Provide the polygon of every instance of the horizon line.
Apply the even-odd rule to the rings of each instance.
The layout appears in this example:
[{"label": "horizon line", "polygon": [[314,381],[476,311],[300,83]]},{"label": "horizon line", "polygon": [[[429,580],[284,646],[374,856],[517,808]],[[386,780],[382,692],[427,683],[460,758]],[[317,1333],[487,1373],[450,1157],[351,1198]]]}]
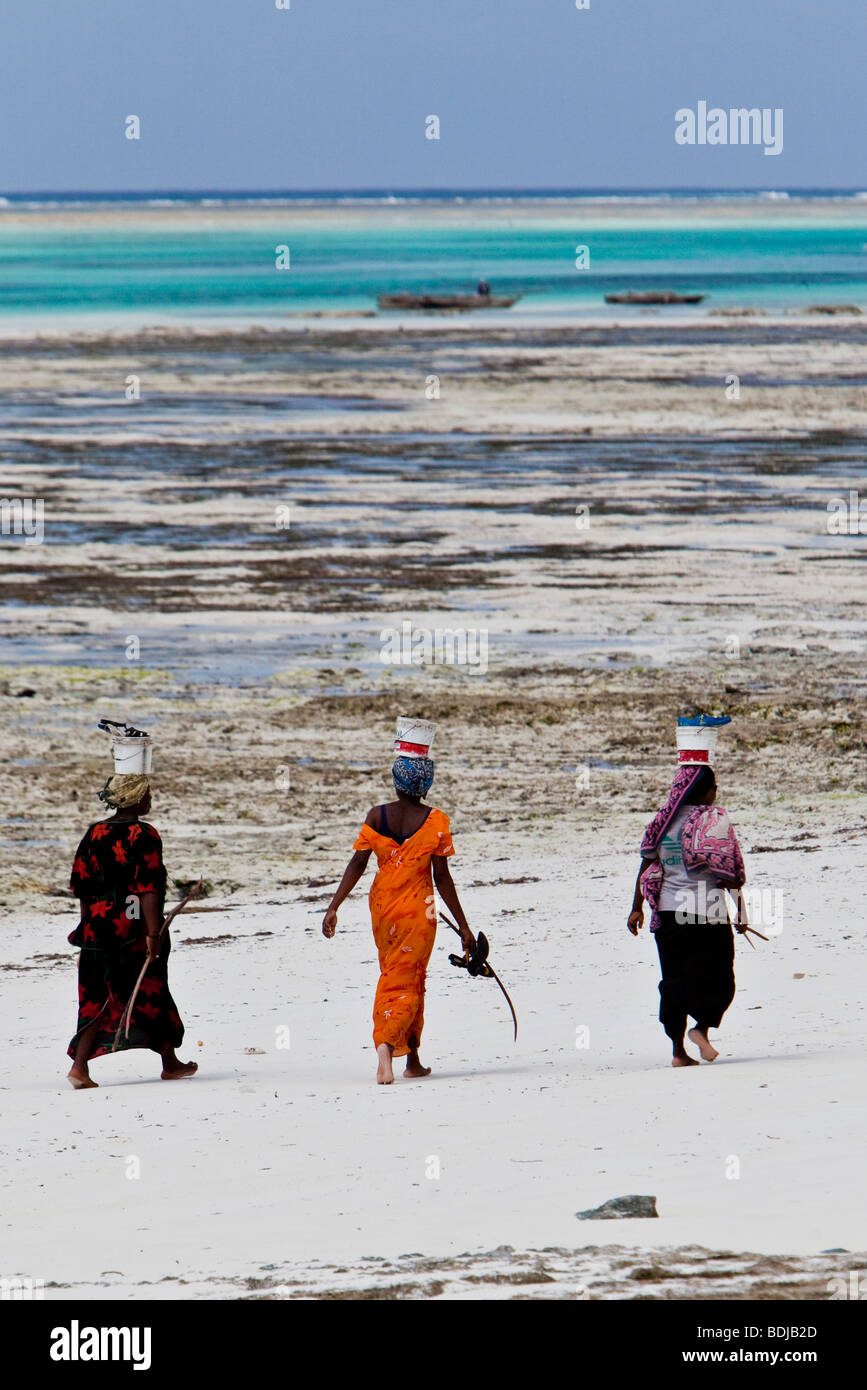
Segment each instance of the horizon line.
[{"label": "horizon line", "polygon": [[87,188],[8,190],[0,189],[0,197],[8,199],[53,197],[62,198],[193,196],[252,197],[415,196],[435,197],[478,196],[563,196],[683,194],[688,195],[715,195],[761,193],[816,194],[821,195],[867,193],[867,184],[839,185],[779,185],[769,187],[766,182],[753,185],[588,185],[583,187],[551,186],[443,186],[419,187],[390,185],[302,188],[193,186],[189,187],[169,186],[138,189],[120,188]]}]

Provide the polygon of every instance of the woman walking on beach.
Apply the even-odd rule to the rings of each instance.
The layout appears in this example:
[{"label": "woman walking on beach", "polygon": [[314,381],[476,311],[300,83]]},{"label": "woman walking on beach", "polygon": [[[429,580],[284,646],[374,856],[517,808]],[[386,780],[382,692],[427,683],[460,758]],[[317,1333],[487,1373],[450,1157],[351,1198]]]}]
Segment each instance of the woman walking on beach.
[{"label": "woman walking on beach", "polygon": [[[406,1056],[405,1077],[418,1079],[431,1073],[420,1061],[419,1050],[424,1020],[426,969],[434,945],[437,921],[434,906],[433,883],[457,922],[464,948],[475,949],[475,939],[467,924],[446,860],[454,853],[448,818],[442,811],[421,805],[433,782],[435,764],[427,755],[397,756],[391,771],[398,800],[370,809],[354,847],[354,852],[324,917],[321,931],[330,939],[336,932],[338,909],[363,875],[372,851],[376,854],[378,869],[369,896],[373,932],[378,951],[380,971],[373,1012],[373,1039],[378,1058],[377,1083],[393,1084],[392,1058]],[[410,746],[428,753],[432,731],[426,744],[415,743]],[[409,741],[399,739],[396,748]]]},{"label": "woman walking on beach", "polygon": [[735,833],[724,808],[714,806],[718,786],[710,765],[683,765],[674,778],[667,800],[647,827],[641,846],[642,859],[627,927],[635,937],[643,924],[643,902],[646,898],[652,909],[650,928],[656,939],[661,969],[659,1020],[672,1043],[674,1068],[699,1064],[683,1046],[688,1016],[696,1020],[688,1035],[705,1061],[714,1061],[719,1054],[708,1039],[708,1028],[717,1028],[735,995],[734,942],[724,888],[732,890],[737,900],[736,930],[742,934],[748,927],[741,889],[745,881],[744,864]]},{"label": "woman walking on beach", "polygon": [[78,847],[69,885],[82,906],[79,925],[67,940],[80,948],[78,1026],[67,1053],[74,1061],[67,1077],[76,1090],[97,1087],[89,1072],[89,1060],[112,1051],[124,1009],[132,995],[144,962],[149,962],[128,1023],[118,1041],[118,1049],[147,1048],[162,1055],[162,1080],[182,1079],[196,1073],[197,1063],[181,1063],[174,1053],[184,1037],[184,1028],[168,987],[167,969],[170,946],[168,931],[161,937],[166,881],[161,839],[154,827],[140,820],[151,807],[149,780],[144,774],[113,775],[99,796],[116,814],[90,827]]}]

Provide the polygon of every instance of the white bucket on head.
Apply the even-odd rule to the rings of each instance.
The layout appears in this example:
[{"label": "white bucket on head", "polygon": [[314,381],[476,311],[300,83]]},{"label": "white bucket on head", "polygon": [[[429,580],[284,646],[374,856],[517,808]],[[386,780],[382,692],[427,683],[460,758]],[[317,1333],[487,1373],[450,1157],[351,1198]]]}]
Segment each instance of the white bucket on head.
[{"label": "white bucket on head", "polygon": [[679,765],[713,766],[715,756],[718,731],[717,727],[677,725],[676,731]]},{"label": "white bucket on head", "polygon": [[148,735],[136,737],[114,737],[111,744],[115,775],[146,774],[151,771],[152,757],[152,741]]},{"label": "white bucket on head", "polygon": [[394,755],[414,758],[429,757],[437,725],[429,721],[400,716],[397,721],[397,729],[394,746]]}]

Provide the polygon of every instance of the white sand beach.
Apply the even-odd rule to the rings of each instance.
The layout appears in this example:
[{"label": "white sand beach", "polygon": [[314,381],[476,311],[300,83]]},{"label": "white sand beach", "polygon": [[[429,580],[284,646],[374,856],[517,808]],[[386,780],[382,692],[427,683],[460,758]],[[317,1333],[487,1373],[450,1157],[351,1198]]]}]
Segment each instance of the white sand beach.
[{"label": "white sand beach", "polygon": [[[318,932],[322,901],[290,907],[274,901],[177,919],[172,960],[173,989],[189,1025],[182,1054],[199,1060],[200,1074],[179,1086],[158,1081],[156,1057],[138,1051],[93,1063],[99,1092],[66,1093],[60,1021],[74,1022],[74,963],[60,944],[74,914],[24,919],[4,927],[4,991],[18,1046],[3,1053],[3,1125],[16,1160],[3,1177],[3,1272],[45,1281],[45,1297],[542,1297],[827,1297],[831,1276],[863,1266],[867,1229],[860,1188],[864,941],[858,884],[864,873],[867,836],[842,834],[752,857],[753,884],[787,884],[782,932],[754,951],[738,940],[736,998],[721,1029],[718,1062],[673,1071],[656,1013],[656,956],[647,934],[635,942],[624,929],[633,864],[589,825],[568,844],[518,864],[505,844],[496,862],[458,842],[454,873],[471,920],[489,930],[493,959],[515,1000],[521,1028],[515,1044],[505,1003],[492,982],[471,981],[446,963],[454,939],[443,927],[430,970],[423,1055],[434,1069],[430,1079],[377,1088],[369,1033],[376,966],[365,898],[359,886],[330,944]],[[632,1192],[657,1196],[658,1220],[577,1221],[575,1213]],[[589,1046],[575,1047],[580,1028],[589,1028]]]}]

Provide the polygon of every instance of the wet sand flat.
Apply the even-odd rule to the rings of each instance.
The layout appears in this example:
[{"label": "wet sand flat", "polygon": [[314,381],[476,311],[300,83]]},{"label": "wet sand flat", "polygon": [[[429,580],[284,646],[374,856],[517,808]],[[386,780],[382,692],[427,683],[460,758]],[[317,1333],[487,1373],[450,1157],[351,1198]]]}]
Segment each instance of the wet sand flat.
[{"label": "wet sand flat", "polygon": [[[8,492],[44,500],[45,543],[3,538],[4,723],[16,754],[5,767],[4,905],[64,892],[63,860],[89,816],[107,759],[93,725],[102,713],[155,730],[159,822],[169,835],[199,843],[195,857],[220,893],[264,892],[287,858],[332,875],[368,803],[380,799],[393,717],[419,707],[440,718],[438,792],[463,834],[582,834],[588,817],[606,834],[631,845],[669,770],[672,719],[700,704],[728,710],[736,720],[722,747],[726,797],[756,819],[794,819],[796,827],[864,822],[862,535],[828,533],[829,506],[856,491],[863,476],[864,390],[847,382],[862,365],[865,328],[794,317],[787,323],[569,330],[557,341],[526,329],[510,341],[484,326],[339,332],[313,324],[290,333],[103,336],[4,344],[5,372],[19,394],[4,426]],[[388,637],[408,622],[424,633],[469,633],[464,662],[383,663]],[[742,365],[741,401],[726,400],[725,373]],[[122,402],[127,372],[139,373],[141,400]],[[440,399],[424,399],[428,368],[440,377]],[[765,384],[751,386],[742,353]]]}]

